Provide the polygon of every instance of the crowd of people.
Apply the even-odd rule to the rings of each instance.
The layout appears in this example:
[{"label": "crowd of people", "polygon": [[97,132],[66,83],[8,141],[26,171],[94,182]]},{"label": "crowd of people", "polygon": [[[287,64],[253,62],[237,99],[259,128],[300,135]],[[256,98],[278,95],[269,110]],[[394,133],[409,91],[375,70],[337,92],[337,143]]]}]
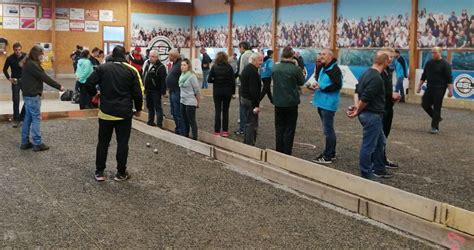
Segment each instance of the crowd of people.
[{"label": "crowd of people", "polygon": [[449,16],[442,13],[436,14],[438,13],[429,12],[429,14],[425,8],[419,12],[418,17],[417,44],[419,48],[430,48],[434,46],[453,48],[474,48],[474,13],[469,14],[467,9],[463,9],[458,16],[455,11],[452,11]]},{"label": "crowd of people", "polygon": [[311,47],[316,48],[325,48],[329,47],[330,35],[330,21],[325,19],[321,20],[312,20],[305,23],[302,22],[298,23],[283,23],[280,21],[277,28],[278,30],[278,35],[277,39],[279,47],[283,47],[288,46],[300,48],[307,48]]},{"label": "crowd of people", "polygon": [[172,43],[174,47],[181,48],[191,48],[191,33],[190,28],[183,27],[179,28],[165,28],[161,27],[157,28],[154,28],[150,30],[137,24],[134,24],[132,30],[132,47],[147,47],[151,40],[158,36],[163,36],[168,38]]},{"label": "crowd of people", "polygon": [[272,45],[272,29],[270,23],[265,23],[258,25],[239,25],[233,24],[232,28],[233,40],[233,47],[238,47],[240,41],[247,41],[251,47],[256,48],[270,48]]},{"label": "crowd of people", "polygon": [[228,30],[227,26],[223,26],[216,28],[198,28],[196,25],[194,28],[194,34],[193,38],[195,47],[201,47],[222,48],[226,48],[228,39]]},{"label": "crowd of people", "polygon": [[340,48],[359,48],[382,47],[404,48],[408,48],[409,42],[409,30],[410,24],[409,13],[388,16],[368,16],[367,18],[361,17],[359,19],[353,18],[346,18],[341,15],[337,19],[337,46]]}]

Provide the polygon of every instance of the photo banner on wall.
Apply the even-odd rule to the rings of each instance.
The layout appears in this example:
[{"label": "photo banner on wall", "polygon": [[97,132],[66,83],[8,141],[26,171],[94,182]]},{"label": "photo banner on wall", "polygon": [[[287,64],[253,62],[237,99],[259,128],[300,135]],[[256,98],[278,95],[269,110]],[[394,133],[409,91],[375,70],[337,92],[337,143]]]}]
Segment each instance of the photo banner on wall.
[{"label": "photo banner on wall", "polygon": [[234,12],[233,17],[233,23],[232,32],[233,36],[232,41],[233,47],[238,47],[239,42],[249,42],[253,48],[270,48],[272,45],[272,29],[271,25],[272,21],[272,9],[257,9],[255,10],[250,10]]},{"label": "photo banner on wall", "polygon": [[458,0],[454,1],[448,0],[419,0],[419,4],[417,38],[417,46],[420,48],[430,48],[434,46],[453,48],[474,48],[474,2],[471,0]]},{"label": "photo banner on wall", "polygon": [[193,24],[194,28],[193,31],[194,45],[195,47],[218,48],[227,48],[228,38],[228,13],[218,13],[220,14],[215,14],[199,16],[193,16]]},{"label": "photo banner on wall", "polygon": [[156,37],[161,36],[166,37],[175,48],[191,48],[190,20],[189,16],[168,15],[154,14],[132,13],[132,27],[131,31],[132,41],[132,47],[148,47],[150,42]]},{"label": "photo banner on wall", "polygon": [[394,0],[390,1],[368,0],[364,0],[362,5],[360,1],[346,0],[339,0],[337,8],[338,12],[337,23],[337,46],[340,48],[362,48],[381,47],[408,48],[409,44],[409,33],[411,9],[411,0]]},{"label": "photo banner on wall", "polygon": [[322,3],[308,4],[283,7],[278,9],[277,43],[279,47],[283,47],[288,46],[300,48],[329,48],[330,39],[331,11],[332,7],[330,2]]}]

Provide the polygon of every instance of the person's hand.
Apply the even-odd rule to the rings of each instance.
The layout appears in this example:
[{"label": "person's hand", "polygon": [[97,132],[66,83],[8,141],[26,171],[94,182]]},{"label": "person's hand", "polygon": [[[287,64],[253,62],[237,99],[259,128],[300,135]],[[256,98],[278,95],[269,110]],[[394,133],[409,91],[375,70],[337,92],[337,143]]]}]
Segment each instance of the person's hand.
[{"label": "person's hand", "polygon": [[392,92],[392,100],[396,102],[399,102],[401,98],[401,95],[397,92]]},{"label": "person's hand", "polygon": [[256,114],[257,114],[261,111],[259,107],[257,107],[253,109],[253,113]]},{"label": "person's hand", "polygon": [[352,105],[348,107],[346,113],[347,116],[352,119],[358,115],[358,110],[356,106]]},{"label": "person's hand", "polygon": [[9,81],[13,84],[17,84],[17,79],[13,78],[10,78]]},{"label": "person's hand", "polygon": [[320,88],[320,87],[319,83],[315,82],[317,83],[313,83],[311,86],[312,89],[315,90]]},{"label": "person's hand", "polygon": [[232,96],[232,99],[236,99],[237,97],[236,93],[235,95],[234,93]]},{"label": "person's hand", "polygon": [[60,89],[61,92],[64,92],[65,90],[64,86],[61,86]]},{"label": "person's hand", "polygon": [[198,102],[196,108],[199,109],[200,105]]},{"label": "person's hand", "polygon": [[416,93],[419,94],[420,94],[421,90],[423,84],[421,83],[420,83],[417,89]]},{"label": "person's hand", "polygon": [[141,115],[141,111],[135,111],[134,114],[135,117],[140,117]]},{"label": "person's hand", "polygon": [[453,97],[453,92],[450,90],[448,90],[448,96],[449,98]]}]

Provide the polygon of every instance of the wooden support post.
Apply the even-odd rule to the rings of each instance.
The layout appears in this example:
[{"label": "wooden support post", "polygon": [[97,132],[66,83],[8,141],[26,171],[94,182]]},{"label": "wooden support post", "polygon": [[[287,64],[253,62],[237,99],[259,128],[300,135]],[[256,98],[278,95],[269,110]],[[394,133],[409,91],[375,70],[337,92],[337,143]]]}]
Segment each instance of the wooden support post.
[{"label": "wooden support post", "polygon": [[337,0],[332,0],[331,22],[330,35],[330,48],[335,52],[337,48],[337,39],[336,41],[337,35]]},{"label": "wooden support post", "polygon": [[[58,58],[57,51],[56,46],[57,48],[56,41],[56,29],[55,25],[56,21],[56,10],[55,12],[56,6],[56,0],[52,0],[51,3],[52,14],[51,25],[51,39],[52,49],[53,55],[55,59]],[[57,73],[57,63],[53,62],[53,67],[54,77],[56,77]]]},{"label": "wooden support post", "polygon": [[131,41],[130,43],[131,37],[131,30],[130,28],[132,24],[131,23],[131,0],[126,0],[127,2],[127,25],[125,28],[126,33],[125,40],[125,47],[127,51],[131,48]]},{"label": "wooden support post", "polygon": [[412,0],[412,7],[410,24],[409,49],[409,82],[408,93],[407,97],[409,100],[412,96],[416,95],[415,91],[416,87],[416,71],[418,64],[417,38],[417,22],[418,4],[418,0]]},{"label": "wooden support post", "polygon": [[233,53],[233,40],[232,38],[233,34],[232,30],[233,24],[233,9],[234,1],[232,0],[229,1],[228,14],[228,35],[227,46],[229,58],[230,58]]},{"label": "wooden support post", "polygon": [[279,60],[278,45],[278,28],[278,0],[273,0],[272,3],[273,12],[272,13],[272,49],[274,52],[273,58],[275,62]]}]

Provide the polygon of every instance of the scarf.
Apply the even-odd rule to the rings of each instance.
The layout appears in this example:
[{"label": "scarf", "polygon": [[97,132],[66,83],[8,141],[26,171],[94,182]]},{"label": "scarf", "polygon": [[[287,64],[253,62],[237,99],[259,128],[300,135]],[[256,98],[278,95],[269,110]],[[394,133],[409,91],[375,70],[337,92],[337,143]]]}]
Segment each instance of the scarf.
[{"label": "scarf", "polygon": [[187,71],[186,73],[182,73],[179,78],[179,87],[184,87],[187,80],[191,77],[192,73],[191,71]]}]

